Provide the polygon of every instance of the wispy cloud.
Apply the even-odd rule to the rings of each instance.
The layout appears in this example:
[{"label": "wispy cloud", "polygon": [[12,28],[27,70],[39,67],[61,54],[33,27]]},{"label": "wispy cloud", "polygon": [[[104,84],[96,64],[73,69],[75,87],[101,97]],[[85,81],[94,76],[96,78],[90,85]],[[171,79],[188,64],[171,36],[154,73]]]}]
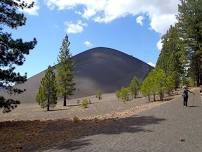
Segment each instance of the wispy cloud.
[{"label": "wispy cloud", "polygon": [[93,45],[90,41],[86,41],[85,40],[84,45],[89,48],[93,47]]},{"label": "wispy cloud", "polygon": [[143,24],[144,17],[143,16],[139,16],[136,18],[136,22],[142,26]]}]

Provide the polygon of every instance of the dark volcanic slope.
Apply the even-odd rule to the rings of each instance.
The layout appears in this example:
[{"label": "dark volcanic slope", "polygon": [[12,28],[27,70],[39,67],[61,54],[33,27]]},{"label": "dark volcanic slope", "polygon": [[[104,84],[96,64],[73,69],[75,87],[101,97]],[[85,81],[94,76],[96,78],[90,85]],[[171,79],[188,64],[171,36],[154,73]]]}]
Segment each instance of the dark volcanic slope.
[{"label": "dark volcanic slope", "polygon": [[[76,91],[74,97],[79,97],[91,95],[95,94],[98,89],[105,93],[114,92],[118,89],[129,84],[130,80],[135,76],[142,80],[143,80],[148,73],[152,68],[151,66],[145,63],[140,60],[126,54],[122,52],[112,49],[108,48],[99,47],[97,48],[91,49],[77,55],[72,58],[75,64],[75,73]],[[35,102],[35,97],[39,87],[41,79],[44,75],[44,72],[42,72],[28,79],[26,83],[20,86],[20,88],[25,88],[26,92],[22,94],[17,97],[23,102]]]}]

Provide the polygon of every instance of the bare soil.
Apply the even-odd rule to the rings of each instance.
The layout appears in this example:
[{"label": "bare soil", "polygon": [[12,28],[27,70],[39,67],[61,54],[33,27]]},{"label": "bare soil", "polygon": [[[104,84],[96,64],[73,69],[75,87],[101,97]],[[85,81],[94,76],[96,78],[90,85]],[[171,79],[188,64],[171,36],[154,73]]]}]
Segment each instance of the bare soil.
[{"label": "bare soil", "polygon": [[148,102],[147,98],[138,98],[131,101],[129,101],[125,103],[122,102],[117,99],[114,93],[110,93],[112,94],[105,94],[102,96],[102,100],[99,100],[93,96],[85,97],[92,102],[88,106],[88,108],[82,108],[79,104],[79,102],[81,102],[83,98],[73,99],[68,101],[68,104],[65,108],[63,105],[63,101],[59,100],[57,105],[56,107],[51,109],[51,111],[46,111],[46,109],[42,109],[37,103],[31,103],[27,104],[23,103],[21,104],[15,109],[12,112],[3,114],[4,113],[0,112],[0,121],[10,121],[31,120],[38,120],[42,121],[49,120],[66,119],[70,120],[71,119],[75,116],[79,117],[80,119],[84,119],[98,117],[107,117],[107,115],[114,115],[114,113],[128,113],[128,111],[141,111],[141,109],[146,109],[155,105],[161,104],[163,102],[148,103]]},{"label": "bare soil", "polygon": [[[68,143],[72,140],[82,136],[86,136],[95,132],[103,131],[103,128],[110,126],[114,126],[114,130],[116,127],[116,125],[124,125],[124,122],[140,112],[147,110],[166,103],[167,102],[154,102],[148,103],[146,98],[140,98],[130,101],[125,104],[117,100],[114,94],[104,94],[102,100],[98,100],[93,96],[87,98],[91,100],[92,104],[90,104],[88,108],[85,109],[76,104],[82,99],[75,99],[70,101],[71,104],[67,107],[62,107],[62,101],[51,111],[48,112],[42,109],[36,104],[22,104],[16,109],[10,113],[4,114],[0,114],[0,152],[23,151],[40,151],[45,150],[65,142]],[[74,123],[71,119],[75,116],[79,117],[80,121],[78,123]]]}]

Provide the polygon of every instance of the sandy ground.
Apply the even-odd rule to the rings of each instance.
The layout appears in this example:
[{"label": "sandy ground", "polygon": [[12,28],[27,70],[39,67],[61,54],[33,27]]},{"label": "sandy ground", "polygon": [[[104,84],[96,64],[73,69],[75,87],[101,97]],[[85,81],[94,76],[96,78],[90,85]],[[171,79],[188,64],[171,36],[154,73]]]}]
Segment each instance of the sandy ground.
[{"label": "sandy ground", "polygon": [[0,121],[10,121],[31,120],[39,120],[43,121],[47,120],[66,119],[71,119],[75,116],[79,117],[81,119],[103,118],[114,117],[119,117],[125,113],[126,114],[130,114],[128,113],[134,114],[140,111],[142,111],[153,107],[163,103],[164,102],[158,102],[148,103],[148,102],[147,98],[138,98],[133,100],[126,103],[121,102],[117,100],[116,95],[112,93],[110,94],[105,94],[102,96],[102,100],[98,100],[94,95],[86,98],[91,100],[92,104],[89,104],[89,107],[85,109],[78,105],[78,100],[82,100],[80,99],[76,99],[68,101],[69,105],[66,107],[62,106],[62,101],[58,101],[58,103],[56,107],[51,111],[47,112],[46,109],[42,109],[37,103],[21,104],[15,109],[12,112],[3,114],[4,113],[0,113]]},{"label": "sandy ground", "polygon": [[[85,109],[77,105],[77,100],[71,100],[71,106],[63,107],[61,102],[55,107],[53,111],[48,112],[40,108],[36,103],[30,104],[22,104],[12,112],[4,114],[0,114],[0,152],[25,151],[40,151],[48,149],[62,144],[63,143],[71,144],[72,139],[76,139],[81,137],[90,135],[96,133],[101,133],[104,131],[109,132],[116,132],[117,126],[125,126],[130,119],[133,123],[140,123],[136,121],[136,117],[133,121],[131,116],[138,115],[138,113],[154,108],[166,103],[161,101],[148,103],[147,98],[140,98],[130,101],[125,104],[117,100],[114,94],[104,94],[102,100],[100,101],[93,96],[89,97],[92,103],[89,107]],[[75,116],[79,117],[80,121],[76,123],[71,120]],[[139,118],[143,121],[145,119]],[[176,101],[172,100],[168,102]],[[78,142],[76,145],[80,145]],[[176,96],[170,97],[175,98]],[[110,131],[108,130],[110,127]]]}]

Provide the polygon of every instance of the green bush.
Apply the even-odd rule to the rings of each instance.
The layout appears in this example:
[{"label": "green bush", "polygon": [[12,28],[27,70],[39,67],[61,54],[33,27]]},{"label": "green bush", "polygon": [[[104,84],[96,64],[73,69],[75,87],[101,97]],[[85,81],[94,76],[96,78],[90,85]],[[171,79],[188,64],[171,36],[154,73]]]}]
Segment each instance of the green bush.
[{"label": "green bush", "polygon": [[86,108],[88,108],[89,100],[87,98],[83,98],[85,99],[82,99],[81,103],[81,107]]},{"label": "green bush", "polygon": [[129,88],[125,87],[123,87],[123,89],[122,87],[120,91],[119,89],[116,93],[117,98],[120,99],[121,99],[121,102],[122,100],[125,104],[126,101],[129,101],[130,93],[130,92]]},{"label": "green bush", "polygon": [[80,121],[80,119],[76,116],[74,116],[72,120],[74,124],[75,123],[81,122]]},{"label": "green bush", "polygon": [[174,82],[172,77],[170,76],[166,76],[165,72],[161,69],[159,68],[155,68],[157,69],[152,70],[148,75],[143,82],[142,86],[141,87],[141,91],[144,96],[148,96],[149,102],[150,100],[150,96],[153,95],[155,101],[155,96],[159,94],[160,100],[163,100],[165,92],[166,93],[167,93],[171,92],[174,88]]},{"label": "green bush", "polygon": [[97,97],[100,101],[102,98],[102,92],[101,91],[97,91],[96,94],[96,99]]}]

